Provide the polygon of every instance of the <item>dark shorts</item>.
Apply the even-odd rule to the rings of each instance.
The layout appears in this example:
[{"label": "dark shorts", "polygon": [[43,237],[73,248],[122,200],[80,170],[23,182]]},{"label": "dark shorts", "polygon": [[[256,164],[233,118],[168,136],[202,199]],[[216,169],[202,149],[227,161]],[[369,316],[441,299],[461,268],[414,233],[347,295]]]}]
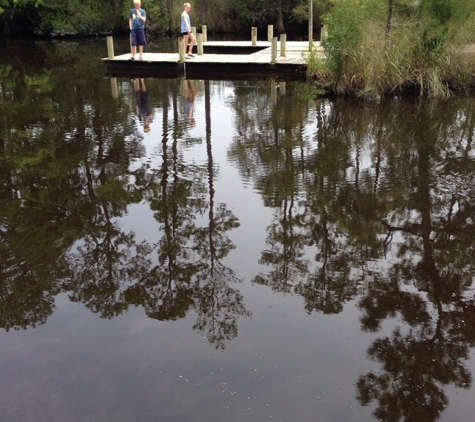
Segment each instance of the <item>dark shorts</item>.
[{"label": "dark shorts", "polygon": [[131,34],[131,45],[134,46],[143,46],[147,45],[145,37],[145,34],[144,29],[132,29]]},{"label": "dark shorts", "polygon": [[186,32],[182,32],[181,35],[184,36],[188,35],[190,33]]}]

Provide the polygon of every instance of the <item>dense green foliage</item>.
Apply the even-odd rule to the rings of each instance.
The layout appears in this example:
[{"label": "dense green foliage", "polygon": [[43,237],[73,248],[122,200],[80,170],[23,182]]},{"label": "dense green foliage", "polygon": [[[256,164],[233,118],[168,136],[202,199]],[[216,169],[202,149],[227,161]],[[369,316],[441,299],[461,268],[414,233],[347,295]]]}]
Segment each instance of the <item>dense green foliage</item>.
[{"label": "dense green foliage", "polygon": [[[368,92],[382,94],[413,90],[422,95],[449,95],[453,90],[470,88],[475,85],[475,36],[473,30],[475,22],[475,0],[312,0],[314,26],[316,31],[323,21],[328,33],[323,42],[326,52],[324,61],[310,54],[309,59],[309,73],[314,76],[320,89],[338,94],[360,95]],[[128,31],[128,14],[133,5],[133,0],[110,1],[74,0],[0,0],[0,28],[6,36],[22,33],[50,36],[78,36],[101,35]],[[262,28],[274,24],[276,34],[297,30],[306,35],[309,13],[307,0],[202,0],[192,4],[192,23],[197,27],[206,24],[209,32],[233,32],[248,33],[252,25]],[[178,32],[182,4],[181,0],[143,0],[143,7],[147,12],[147,32],[151,34]]]},{"label": "dense green foliage", "polygon": [[[116,2],[109,0],[70,0],[66,2],[61,0],[0,0],[0,24],[5,35],[13,35],[23,33],[58,36],[79,35],[96,35],[127,30],[128,11],[133,7],[133,0],[123,0]],[[290,29],[301,28],[306,29],[308,16],[308,0],[201,0],[192,4],[192,21],[197,26],[206,24],[210,32],[248,32],[251,26],[265,27],[269,24],[275,25],[277,33],[283,33]],[[183,8],[182,0],[163,0],[153,1],[143,0],[142,7],[147,11],[147,30],[151,33],[161,33],[178,31],[179,18]],[[316,12],[313,17],[318,26],[321,13],[328,10],[329,0],[314,0]]]},{"label": "dense green foliage", "polygon": [[368,92],[383,94],[401,91],[414,90],[421,95],[448,95],[454,90],[471,88],[475,82],[475,56],[472,51],[475,38],[472,27],[475,22],[475,0],[422,0],[415,2],[411,0],[334,0],[333,9],[322,17],[328,30],[328,35],[323,42],[328,59],[324,62],[310,56],[311,72],[320,79],[319,85],[339,94],[364,94]]}]

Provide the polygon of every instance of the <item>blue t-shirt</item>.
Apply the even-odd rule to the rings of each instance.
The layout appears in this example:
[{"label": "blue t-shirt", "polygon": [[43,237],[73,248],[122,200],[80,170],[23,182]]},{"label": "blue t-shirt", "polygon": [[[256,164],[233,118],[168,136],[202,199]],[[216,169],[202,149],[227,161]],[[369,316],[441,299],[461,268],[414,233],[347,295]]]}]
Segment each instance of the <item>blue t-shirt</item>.
[{"label": "blue t-shirt", "polygon": [[[145,27],[144,22],[139,17],[136,13],[137,13],[137,11],[134,7],[130,12],[129,16],[132,21],[132,30],[139,29],[144,29]],[[144,9],[140,9],[140,13],[142,17],[146,18],[146,13]]]}]

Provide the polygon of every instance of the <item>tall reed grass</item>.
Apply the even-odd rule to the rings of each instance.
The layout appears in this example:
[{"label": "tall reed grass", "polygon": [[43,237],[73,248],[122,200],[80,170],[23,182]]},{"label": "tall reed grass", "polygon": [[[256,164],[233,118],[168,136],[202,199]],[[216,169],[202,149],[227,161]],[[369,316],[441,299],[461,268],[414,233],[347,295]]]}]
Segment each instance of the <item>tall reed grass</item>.
[{"label": "tall reed grass", "polygon": [[352,0],[341,0],[331,13],[324,17],[324,21],[327,26],[329,36],[322,42],[326,52],[326,59],[319,59],[316,53],[310,53],[307,60],[308,76],[314,80],[320,92],[331,92],[338,95],[360,96],[371,92],[383,95],[406,92],[411,92],[423,96],[445,97],[458,90],[472,90],[475,86],[475,35],[473,30],[475,23],[475,12],[463,20],[447,21],[442,25],[431,17],[424,17],[419,13],[416,18],[408,13],[399,15],[393,22],[390,33],[386,35],[386,22],[383,8],[367,13]]}]

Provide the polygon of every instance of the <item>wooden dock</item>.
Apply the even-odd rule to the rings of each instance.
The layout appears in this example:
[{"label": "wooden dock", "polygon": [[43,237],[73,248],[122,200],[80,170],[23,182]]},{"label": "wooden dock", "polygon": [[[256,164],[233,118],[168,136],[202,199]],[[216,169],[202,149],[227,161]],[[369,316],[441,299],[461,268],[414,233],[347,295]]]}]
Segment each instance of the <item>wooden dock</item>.
[{"label": "wooden dock", "polygon": [[[254,44],[250,41],[233,41],[229,42],[215,41],[208,41],[203,43],[202,54],[198,54],[195,46],[193,59],[180,60],[180,53],[155,53],[147,51],[143,53],[143,60],[138,60],[138,53],[134,61],[129,61],[130,53],[109,57],[103,59],[106,65],[107,76],[114,77],[126,76],[145,77],[168,77],[173,78],[182,76],[197,79],[227,79],[301,79],[305,79],[307,66],[306,57],[309,53],[309,42],[285,42],[285,52],[280,44],[272,46],[272,42],[258,41]],[[315,52],[323,58],[324,54],[319,42],[314,42],[313,47]]]}]

